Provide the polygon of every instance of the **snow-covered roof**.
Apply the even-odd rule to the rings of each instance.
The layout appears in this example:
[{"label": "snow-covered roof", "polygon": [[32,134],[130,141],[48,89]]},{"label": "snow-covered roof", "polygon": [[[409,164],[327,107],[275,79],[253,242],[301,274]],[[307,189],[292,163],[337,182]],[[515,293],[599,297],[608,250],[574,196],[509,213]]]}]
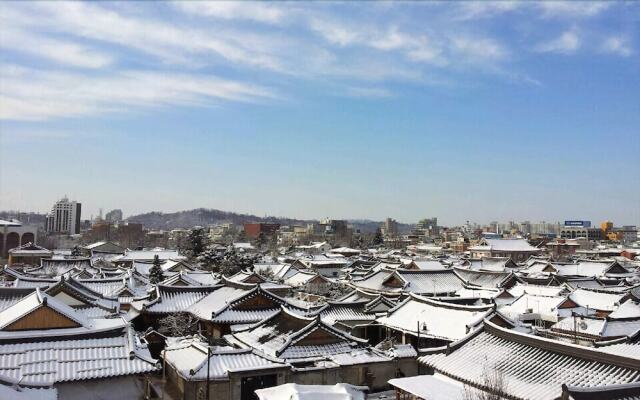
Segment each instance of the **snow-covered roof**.
[{"label": "snow-covered roof", "polygon": [[515,238],[513,239],[494,239],[484,238],[477,246],[473,246],[469,248],[470,251],[479,250],[488,250],[496,252],[526,252],[537,253],[543,251],[540,249],[532,246],[524,239]]},{"label": "snow-covered roof", "polygon": [[[294,314],[282,307],[279,313],[257,324],[225,337],[241,345],[248,346],[263,352],[268,355],[286,360],[309,360],[325,358],[330,355],[349,352],[356,348],[361,346],[364,340],[356,338],[329,326],[321,321],[319,317],[309,318]],[[304,339],[313,333],[317,335],[325,335],[333,339],[322,344],[309,343]]]},{"label": "snow-covered roof", "polygon": [[577,289],[570,294],[569,298],[577,304],[581,306],[603,311],[612,311],[617,308],[624,296],[623,294],[617,294],[601,292],[584,289]]},{"label": "snow-covered roof", "polygon": [[463,288],[463,282],[455,273],[453,269],[443,269],[439,270],[401,270],[391,271],[381,270],[362,279],[353,279],[350,283],[354,286],[361,289],[386,293],[395,293],[436,294],[442,295],[447,294],[454,293],[458,290]]},{"label": "snow-covered roof", "polygon": [[255,393],[260,400],[365,400],[367,395],[363,392],[369,388],[355,386],[344,383],[338,383],[334,385],[302,385],[294,383],[285,384],[269,388],[255,390]]},{"label": "snow-covered roof", "polygon": [[405,392],[414,395],[416,398],[428,400],[465,400],[465,393],[464,386],[460,383],[439,374],[433,375],[421,375],[410,377],[390,379],[388,383],[392,386]]},{"label": "snow-covered roof", "polygon": [[394,308],[388,311],[388,315],[378,318],[378,322],[387,327],[417,336],[420,328],[419,336],[428,337],[452,341],[458,340],[480,325],[482,320],[492,312],[493,306],[465,306],[446,303],[411,294],[407,299]]},{"label": "snow-covered roof", "polygon": [[158,297],[146,304],[145,311],[149,313],[163,313],[185,312],[194,304],[205,297],[213,291],[214,287],[203,286],[187,287],[165,286],[160,285],[157,287]]},{"label": "snow-covered roof", "polygon": [[234,349],[230,347],[214,347],[211,352],[211,356],[207,363],[207,348],[206,343],[190,338],[168,346],[164,352],[166,360],[184,379],[199,381],[207,379],[207,364],[210,380],[227,380],[230,373],[289,367],[289,365],[280,361],[258,353],[250,349]]},{"label": "snow-covered roof", "polygon": [[151,372],[157,370],[156,361],[152,359],[147,349],[133,336],[133,332],[129,331],[107,337],[4,344],[0,344],[0,357],[3,361],[0,365],[0,374],[27,385],[48,385],[56,383],[90,379],[96,379]]},{"label": "snow-covered roof", "polygon": [[560,398],[562,384],[590,387],[640,381],[640,371],[636,360],[621,356],[612,356],[602,351],[520,333],[500,327],[486,320],[484,328],[453,345],[450,350],[439,349],[419,358],[419,362],[432,368],[438,372],[460,381],[468,382],[475,386],[486,389],[487,381],[486,373],[494,372],[500,374],[505,383],[504,389],[511,398],[541,400]]}]

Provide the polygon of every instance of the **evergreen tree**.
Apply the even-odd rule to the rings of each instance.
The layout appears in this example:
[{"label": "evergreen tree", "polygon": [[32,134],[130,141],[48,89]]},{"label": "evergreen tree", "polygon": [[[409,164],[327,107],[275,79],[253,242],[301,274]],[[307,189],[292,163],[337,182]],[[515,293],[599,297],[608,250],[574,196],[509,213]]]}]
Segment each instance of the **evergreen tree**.
[{"label": "evergreen tree", "polygon": [[379,227],[376,231],[372,241],[372,244],[375,246],[383,245],[384,241],[381,229]]},{"label": "evergreen tree", "polygon": [[256,238],[254,242],[255,246],[259,249],[263,247],[267,242],[268,238],[266,236],[264,232],[260,232]]},{"label": "evergreen tree", "polygon": [[149,277],[150,281],[152,284],[156,284],[163,281],[165,279],[163,271],[161,267],[161,263],[158,255],[156,255],[155,254],[152,268],[150,270]]},{"label": "evergreen tree", "polygon": [[189,257],[194,258],[198,257],[207,248],[208,242],[208,238],[205,231],[203,227],[194,227],[189,233],[187,237],[187,244],[186,242],[187,252]]}]

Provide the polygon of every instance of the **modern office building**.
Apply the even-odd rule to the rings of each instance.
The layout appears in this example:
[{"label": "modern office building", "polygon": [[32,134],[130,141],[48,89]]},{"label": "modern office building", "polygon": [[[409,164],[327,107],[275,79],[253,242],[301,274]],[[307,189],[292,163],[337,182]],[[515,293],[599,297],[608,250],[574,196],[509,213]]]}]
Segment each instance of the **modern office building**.
[{"label": "modern office building", "polygon": [[51,211],[47,216],[46,221],[46,229],[47,233],[76,234],[80,234],[81,214],[81,203],[74,201],[70,201],[66,196],[54,204]]}]

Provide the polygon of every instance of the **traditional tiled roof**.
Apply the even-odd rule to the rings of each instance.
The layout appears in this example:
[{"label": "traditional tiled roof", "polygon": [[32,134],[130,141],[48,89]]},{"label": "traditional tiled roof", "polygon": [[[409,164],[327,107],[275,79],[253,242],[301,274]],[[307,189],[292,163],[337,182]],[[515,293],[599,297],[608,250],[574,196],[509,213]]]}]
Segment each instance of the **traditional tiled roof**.
[{"label": "traditional tiled roof", "polygon": [[166,313],[185,312],[194,304],[206,296],[213,291],[215,287],[206,286],[186,287],[179,287],[158,285],[157,290],[157,294],[155,299],[145,304],[144,310],[148,313],[158,313],[162,314]]},{"label": "traditional tiled roof", "polygon": [[208,363],[207,359],[207,349],[206,344],[194,339],[186,339],[178,343],[168,346],[164,352],[165,359],[184,379],[198,381],[207,379],[207,365],[209,365],[209,378],[213,380],[227,380],[230,373],[279,368],[289,368],[289,365],[281,361],[256,352],[251,349],[213,348]]},{"label": "traditional tiled roof", "polygon": [[420,336],[452,341],[458,340],[480,325],[484,318],[492,312],[494,306],[465,306],[446,303],[411,294],[408,298],[392,309],[388,311],[388,315],[378,318],[379,323],[390,328],[418,336],[418,329],[420,329]]},{"label": "traditional tiled roof", "polygon": [[27,296],[33,293],[37,289],[33,288],[18,288],[8,287],[6,288],[0,288],[0,312],[18,302]]},{"label": "traditional tiled roof", "polygon": [[637,360],[621,356],[615,356],[601,351],[524,334],[499,327],[486,320],[483,329],[473,333],[452,346],[431,351],[426,355],[419,358],[419,362],[432,368],[438,372],[458,380],[486,390],[488,371],[493,371],[501,375],[505,383],[506,397],[517,399],[552,399],[560,397],[562,384],[591,387],[640,381],[640,365]]},{"label": "traditional tiled roof", "polygon": [[538,253],[542,251],[541,249],[531,246],[525,239],[492,239],[484,238],[478,245],[469,248],[470,251],[479,250],[488,250],[496,252],[523,252]]},{"label": "traditional tiled roof", "polygon": [[603,311],[612,311],[618,307],[624,295],[622,294],[615,294],[596,291],[583,289],[579,289],[572,292],[568,297],[577,304],[581,306]]},{"label": "traditional tiled roof", "polygon": [[455,272],[459,278],[469,285],[480,287],[490,288],[503,287],[508,284],[513,282],[516,280],[515,275],[511,272],[480,271],[475,271],[459,268],[454,268]]},{"label": "traditional tiled roof", "polygon": [[147,350],[139,344],[131,331],[109,336],[110,337],[67,340],[56,340],[10,344],[0,344],[0,375],[18,380],[27,385],[37,385],[103,378],[145,373],[157,370],[156,362],[150,356]]},{"label": "traditional tiled roof", "polygon": [[[349,352],[360,346],[364,341],[333,328],[321,321],[319,317],[309,318],[294,314],[288,311],[283,307],[279,313],[257,324],[246,328],[226,337],[237,344],[251,347],[272,356],[287,360],[306,360],[321,359],[334,354]],[[325,335],[333,339],[326,340],[317,344],[305,344],[304,339],[310,335],[320,335]]]},{"label": "traditional tiled roof", "polygon": [[374,313],[369,313],[364,310],[368,302],[364,301],[348,303],[342,302],[331,302],[319,312],[321,320],[330,325],[334,325],[338,322],[345,323],[365,323],[373,321],[377,318]]},{"label": "traditional tiled roof", "polygon": [[409,270],[401,270],[391,271],[381,270],[362,279],[355,279],[351,281],[351,285],[364,290],[385,293],[411,293],[429,295],[441,295],[452,294],[463,287],[463,282],[455,273],[453,269],[443,269],[441,270],[427,270],[423,271]]},{"label": "traditional tiled roof", "polygon": [[89,324],[82,314],[77,313],[74,309],[61,302],[57,301],[49,296],[37,289],[34,292],[7,308],[0,312],[0,330],[6,327],[21,318],[31,313],[37,309],[46,306],[74,321],[79,325],[87,326]]}]

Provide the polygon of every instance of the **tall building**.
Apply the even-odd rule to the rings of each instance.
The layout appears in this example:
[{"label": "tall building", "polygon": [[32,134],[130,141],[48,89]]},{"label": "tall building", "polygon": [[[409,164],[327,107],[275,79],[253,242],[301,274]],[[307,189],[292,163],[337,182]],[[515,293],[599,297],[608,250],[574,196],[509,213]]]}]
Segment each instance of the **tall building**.
[{"label": "tall building", "polygon": [[121,209],[115,209],[110,211],[105,215],[105,217],[106,221],[114,223],[121,222],[123,219],[123,213]]},{"label": "tall building", "polygon": [[383,225],[382,229],[385,236],[397,236],[398,232],[397,221],[394,219],[390,218],[386,218]]},{"label": "tall building", "polygon": [[54,204],[51,211],[46,218],[46,229],[47,233],[55,233],[78,234],[80,233],[81,212],[81,203],[74,201],[70,201],[66,196]]}]

